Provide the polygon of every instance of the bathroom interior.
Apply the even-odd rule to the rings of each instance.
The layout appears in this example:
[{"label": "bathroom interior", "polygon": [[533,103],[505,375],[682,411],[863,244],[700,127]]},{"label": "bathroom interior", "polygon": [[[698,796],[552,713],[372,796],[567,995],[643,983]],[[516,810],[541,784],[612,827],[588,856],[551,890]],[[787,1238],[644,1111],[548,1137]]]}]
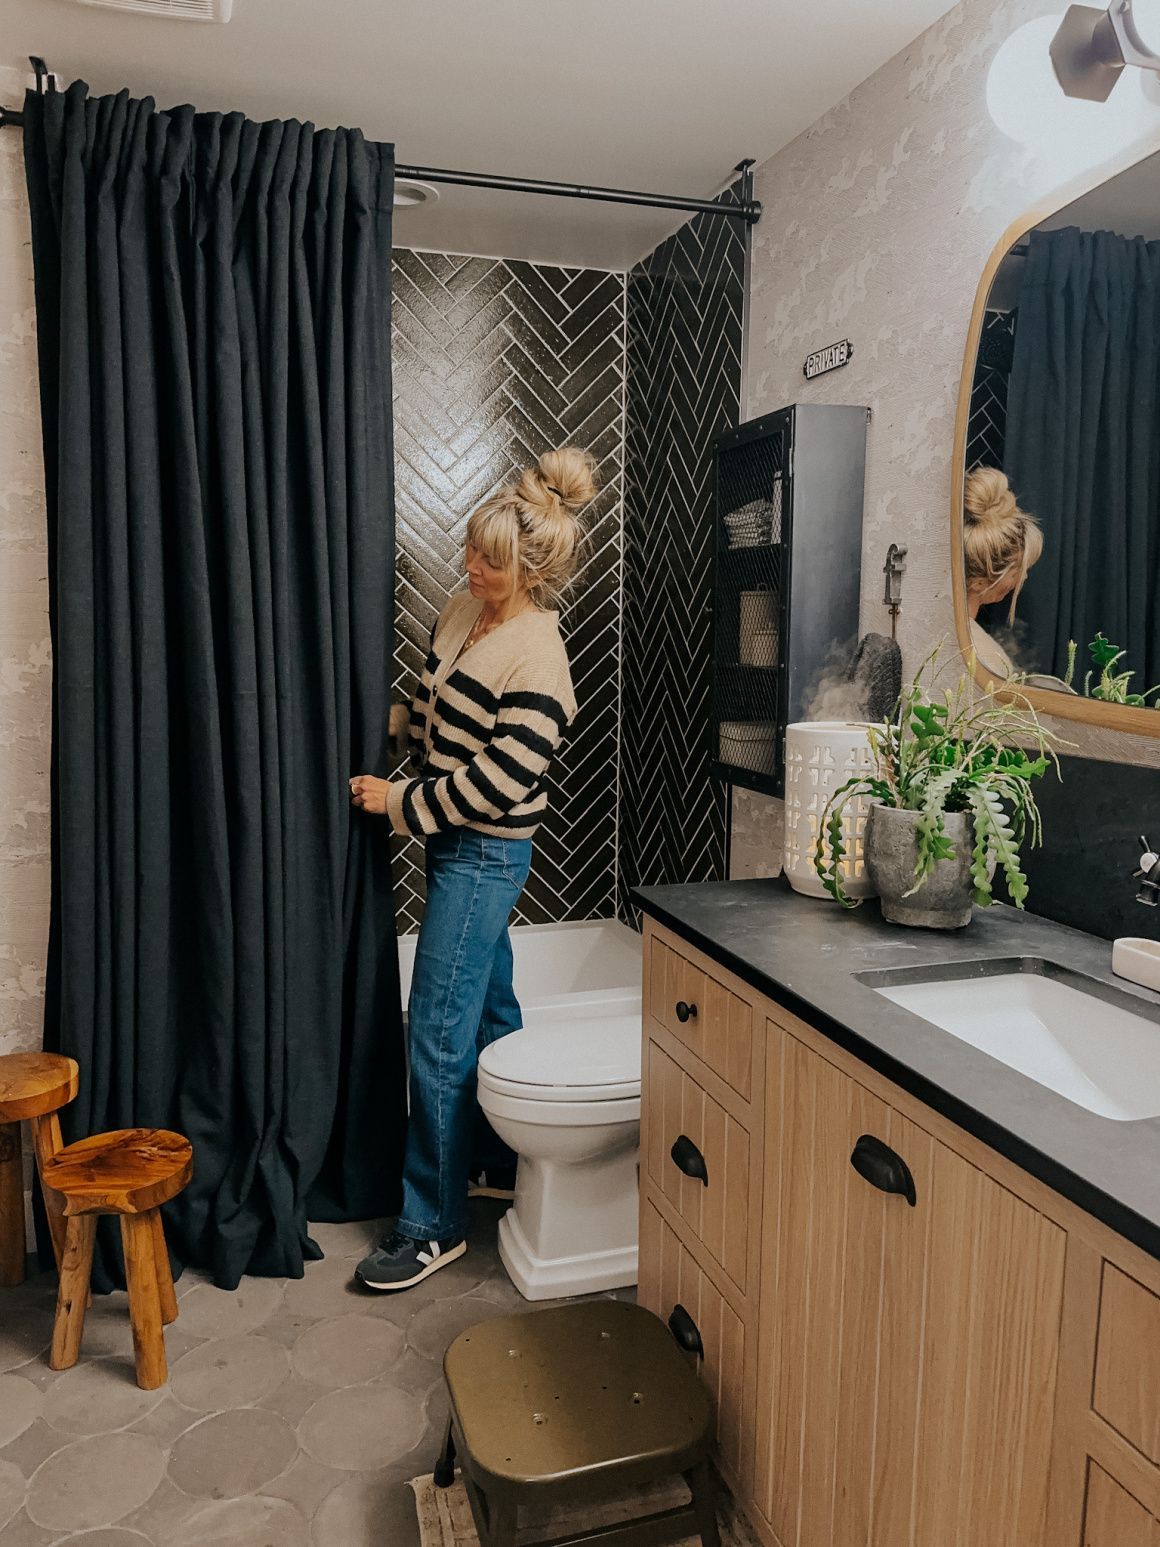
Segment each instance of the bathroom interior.
[{"label": "bathroom interior", "polygon": [[[783,0],[433,1],[416,9],[276,0],[6,0],[0,67],[0,771],[0,1542],[5,1547],[580,1547],[1160,1547],[1160,108],[1160,2],[1050,8],[1033,0],[819,0],[806,17]],[[365,1263],[397,1236],[419,1091],[406,1009],[423,974],[454,978],[460,959],[422,944],[433,838],[350,804],[350,779],[398,780],[391,706],[424,702],[443,623],[471,568],[475,512],[558,447],[588,452],[596,486],[559,616],[577,708],[556,755],[509,932],[522,1025],[471,1054],[478,1111],[520,1160],[502,1187],[476,1185],[452,1252],[433,1239],[404,1293],[370,1293]]]}]

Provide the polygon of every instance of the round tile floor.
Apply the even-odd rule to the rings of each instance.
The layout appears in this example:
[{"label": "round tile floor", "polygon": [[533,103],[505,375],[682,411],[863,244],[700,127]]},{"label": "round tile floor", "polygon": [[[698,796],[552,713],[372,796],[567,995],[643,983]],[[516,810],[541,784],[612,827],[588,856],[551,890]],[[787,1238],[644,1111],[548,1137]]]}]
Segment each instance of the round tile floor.
[{"label": "round tile floor", "polygon": [[323,1547],[417,1547],[418,1533],[408,1479],[431,1469],[442,1437],[441,1357],[448,1342],[474,1320],[527,1308],[504,1275],[493,1242],[502,1205],[480,1202],[475,1206],[469,1254],[406,1295],[369,1296],[351,1288],[352,1266],[379,1234],[376,1224],[322,1225],[312,1232],[327,1255],[296,1281],[246,1279],[237,1292],[223,1292],[190,1273],[178,1284],[181,1318],[167,1333],[171,1380],[160,1392],[140,1393],[133,1382],[131,1338],[124,1294],[94,1299],[80,1365],[59,1375],[47,1369],[54,1282],[49,1274],[2,1293],[3,1325],[0,1335],[0,1538],[6,1547]]}]

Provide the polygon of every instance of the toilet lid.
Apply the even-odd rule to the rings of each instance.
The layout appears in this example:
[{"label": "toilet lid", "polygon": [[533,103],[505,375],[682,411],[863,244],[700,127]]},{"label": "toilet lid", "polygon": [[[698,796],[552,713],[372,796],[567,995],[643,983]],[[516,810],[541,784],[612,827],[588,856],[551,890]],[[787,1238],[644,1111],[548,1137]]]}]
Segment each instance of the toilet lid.
[{"label": "toilet lid", "polygon": [[531,1026],[505,1036],[487,1047],[479,1058],[480,1080],[492,1088],[517,1086],[522,1094],[533,1099],[577,1100],[590,1091],[592,1100],[639,1095],[641,1075],[641,1024],[638,1015],[571,1020],[550,1026]]}]

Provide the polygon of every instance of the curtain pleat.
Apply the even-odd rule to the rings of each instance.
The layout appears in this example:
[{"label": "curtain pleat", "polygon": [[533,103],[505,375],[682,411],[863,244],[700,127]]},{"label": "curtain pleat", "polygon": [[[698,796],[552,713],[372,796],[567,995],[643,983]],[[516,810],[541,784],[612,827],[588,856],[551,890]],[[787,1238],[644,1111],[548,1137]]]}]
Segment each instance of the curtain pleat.
[{"label": "curtain pleat", "polygon": [[[53,691],[53,901],[44,1040],[81,1063],[81,1095],[64,1115],[65,1139],[120,1126],[171,1126],[194,1142],[194,1183],[165,1212],[174,1254],[232,1288],[244,1272],[298,1275],[312,1254],[306,1220],[373,1217],[396,1210],[405,1122],[405,1071],[387,832],[352,816],[345,779],[354,771],[386,771],[394,557],[390,366],[390,230],[394,154],[351,131],[157,108],[125,95],[93,99],[82,82],[63,93],[27,97],[25,143],[33,223],[49,526]],[[96,1281],[101,1288],[121,1277],[114,1234],[103,1232]]]},{"label": "curtain pleat", "polygon": [[1088,665],[1086,645],[1098,631],[1126,651],[1135,691],[1160,683],[1160,611],[1154,599],[1160,562],[1160,242],[1071,228],[1031,234],[1021,289],[1008,398],[1005,466],[1020,503],[1041,521],[1045,549],[1020,599],[1019,611],[1037,655],[1034,667],[1061,676],[1066,669],[1069,639],[1078,642],[1077,677]]}]

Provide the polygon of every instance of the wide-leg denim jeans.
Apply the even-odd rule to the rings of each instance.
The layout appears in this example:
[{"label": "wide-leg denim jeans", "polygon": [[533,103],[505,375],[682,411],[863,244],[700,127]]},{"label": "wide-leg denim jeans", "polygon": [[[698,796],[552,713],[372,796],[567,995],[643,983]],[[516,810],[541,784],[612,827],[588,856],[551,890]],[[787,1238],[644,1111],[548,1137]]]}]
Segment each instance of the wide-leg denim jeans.
[{"label": "wide-leg denim jeans", "polygon": [[476,1101],[476,1066],[481,1048],[523,1025],[512,983],[512,952],[507,922],[526,882],[531,862],[532,841],[501,839],[462,829],[429,837],[426,846],[427,903],[418,939],[409,1005],[410,1109],[404,1169],[403,1208],[396,1228],[418,1240],[443,1240],[462,1233],[466,1223],[466,1192],[469,1167],[514,1163],[514,1156],[491,1131]]}]

